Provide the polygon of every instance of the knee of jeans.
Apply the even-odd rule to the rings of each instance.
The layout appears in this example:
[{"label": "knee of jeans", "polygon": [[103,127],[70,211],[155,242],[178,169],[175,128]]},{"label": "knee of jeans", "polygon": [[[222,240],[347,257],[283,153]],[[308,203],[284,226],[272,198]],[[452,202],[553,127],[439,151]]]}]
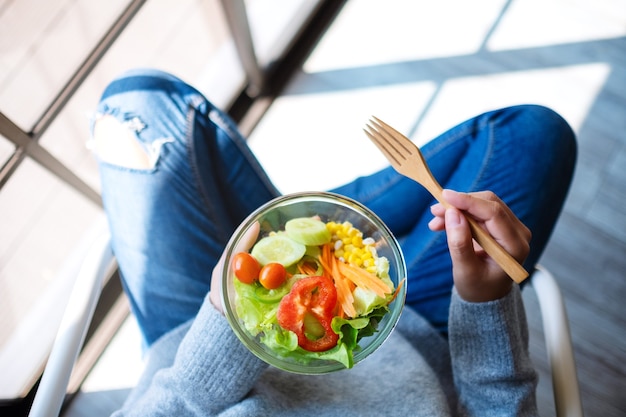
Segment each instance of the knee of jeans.
[{"label": "knee of jeans", "polygon": [[562,157],[575,157],[577,148],[575,133],[565,118],[551,108],[542,105],[532,104],[525,104],[512,107],[512,115],[519,119],[525,131],[527,138],[536,140],[538,145],[546,152],[553,153]]},{"label": "knee of jeans", "polygon": [[181,83],[182,81],[172,74],[158,69],[148,68],[132,68],[124,71],[114,78],[107,86],[104,90],[101,99],[104,100],[107,96],[117,94],[124,93],[142,88],[152,90],[162,90],[167,91],[171,88],[172,84]]},{"label": "knee of jeans", "polygon": [[551,108],[539,105],[528,105],[536,124],[537,128],[543,137],[549,138],[554,151],[562,157],[567,156],[571,156],[575,157],[577,148],[575,133],[565,118]]},{"label": "knee of jeans", "polygon": [[149,149],[138,139],[137,130],[142,128],[142,123],[138,116],[124,123],[120,121],[112,115],[101,115],[94,123],[92,137],[90,141],[90,147],[99,161],[114,165],[132,169],[145,170],[154,168],[157,162],[159,149]]},{"label": "knee of jeans", "polygon": [[561,115],[551,108],[541,105],[530,104],[521,106],[520,106],[533,121],[536,126],[541,130],[554,132],[559,136],[565,136],[567,141],[574,139],[573,131],[568,122]]}]

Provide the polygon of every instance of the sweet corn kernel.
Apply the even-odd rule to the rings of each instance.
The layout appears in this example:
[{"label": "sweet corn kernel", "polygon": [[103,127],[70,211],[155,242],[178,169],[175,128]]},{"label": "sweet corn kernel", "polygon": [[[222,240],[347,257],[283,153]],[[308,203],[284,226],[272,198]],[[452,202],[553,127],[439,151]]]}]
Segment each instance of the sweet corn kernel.
[{"label": "sweet corn kernel", "polygon": [[363,238],[363,233],[348,221],[342,223],[328,222],[327,227],[331,234],[334,247],[334,255],[341,260],[360,267],[366,268],[369,272],[376,273],[376,251],[373,245],[376,242],[371,237]]}]

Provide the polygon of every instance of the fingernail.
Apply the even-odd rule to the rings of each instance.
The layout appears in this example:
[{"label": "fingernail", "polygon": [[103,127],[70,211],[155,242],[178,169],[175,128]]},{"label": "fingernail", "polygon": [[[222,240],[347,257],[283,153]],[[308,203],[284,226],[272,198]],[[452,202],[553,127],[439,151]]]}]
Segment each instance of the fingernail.
[{"label": "fingernail", "polygon": [[446,195],[447,197],[451,197],[457,195],[464,194],[464,193],[451,189],[445,189],[442,191],[445,199]]},{"label": "fingernail", "polygon": [[435,223],[435,222],[437,218],[435,218],[431,219],[428,223],[428,227],[432,229],[434,227]]}]

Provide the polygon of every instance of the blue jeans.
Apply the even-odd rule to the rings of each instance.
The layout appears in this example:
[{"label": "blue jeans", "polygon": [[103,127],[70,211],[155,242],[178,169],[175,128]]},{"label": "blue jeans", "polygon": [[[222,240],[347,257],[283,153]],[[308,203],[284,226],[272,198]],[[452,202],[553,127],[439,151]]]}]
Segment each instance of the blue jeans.
[{"label": "blue jeans", "polygon": [[[210,288],[211,272],[233,231],[250,212],[279,194],[231,120],[192,87],[171,75],[154,70],[133,70],[113,81],[104,91],[98,110],[99,115],[112,115],[130,130],[153,162],[149,168],[136,169],[100,161],[103,199],[111,230],[113,249],[118,261],[124,286],[147,345],[178,325],[194,317]],[[504,200],[533,233],[531,252],[524,266],[531,271],[544,249],[559,215],[571,181],[576,158],[576,146],[573,132],[566,122],[553,111],[541,106],[522,105],[485,113],[455,127],[425,145],[422,150],[433,172],[444,187],[462,191],[492,190]],[[421,186],[388,168],[372,175],[359,178],[333,191],[360,201],[379,215],[400,241],[408,266],[407,305],[415,309],[442,332],[446,331],[449,302],[452,288],[451,265],[444,233],[432,233],[427,226],[433,199]]]}]

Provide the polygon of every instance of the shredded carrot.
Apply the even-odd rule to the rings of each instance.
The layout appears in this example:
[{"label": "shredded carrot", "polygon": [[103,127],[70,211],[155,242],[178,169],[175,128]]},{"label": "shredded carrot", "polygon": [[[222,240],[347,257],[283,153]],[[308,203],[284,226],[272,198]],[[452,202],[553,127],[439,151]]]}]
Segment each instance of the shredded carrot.
[{"label": "shredded carrot", "polygon": [[324,270],[328,272],[329,273],[331,273],[331,265],[330,261],[332,261],[331,255],[332,256],[330,244],[326,244],[324,245],[323,245],[322,249],[318,258]]},{"label": "shredded carrot", "polygon": [[374,292],[379,296],[384,298],[386,294],[390,294],[392,291],[382,280],[375,275],[361,268],[340,262],[338,262],[339,273],[351,281],[357,286]]},{"label": "shredded carrot", "polygon": [[344,314],[350,317],[356,317],[356,311],[353,305],[354,299],[352,292],[351,282],[345,279],[339,271],[338,264],[341,263],[333,254],[331,248],[331,244],[327,244],[323,246],[319,259],[325,272],[333,279],[337,292],[337,296],[339,304],[341,307],[339,316],[344,318]]},{"label": "shredded carrot", "polygon": [[[392,289],[383,281],[375,275],[361,268],[342,262],[333,255],[331,244],[326,244],[322,248],[319,258],[320,263],[325,273],[333,279],[337,292],[338,301],[341,307],[339,314],[341,316],[356,317],[357,314],[353,304],[354,300],[353,291],[356,286],[375,293],[379,296],[383,298],[392,293]],[[393,293],[391,301],[396,297],[405,280],[403,280]]]},{"label": "shredded carrot", "polygon": [[344,279],[340,274],[335,277],[335,284],[337,288],[338,298],[340,301],[343,310],[347,316],[352,317],[356,317],[357,314],[353,304],[354,302],[354,298],[348,280]]},{"label": "shredded carrot", "polygon": [[389,303],[393,302],[397,296],[400,290],[404,284],[406,280],[406,278],[405,278],[403,279],[402,279],[397,287],[394,292],[393,295],[389,301]]},{"label": "shredded carrot", "polygon": [[314,267],[309,264],[305,263],[301,263],[303,264],[298,264],[298,269],[300,273],[307,275],[316,275],[317,271]]}]

